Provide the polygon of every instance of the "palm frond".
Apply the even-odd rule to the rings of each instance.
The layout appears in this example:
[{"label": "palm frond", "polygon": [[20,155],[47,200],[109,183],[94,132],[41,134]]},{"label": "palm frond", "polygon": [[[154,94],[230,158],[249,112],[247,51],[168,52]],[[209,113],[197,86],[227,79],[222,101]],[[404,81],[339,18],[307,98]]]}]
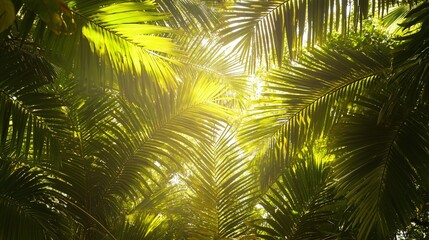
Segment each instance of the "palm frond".
[{"label": "palm frond", "polygon": [[387,86],[394,91],[390,92],[390,96],[383,109],[380,115],[380,120],[388,117],[404,104],[410,111],[417,104],[429,101],[428,86],[426,78],[428,74],[428,69],[429,63],[428,59],[429,53],[429,32],[427,28],[429,25],[429,3],[425,2],[410,11],[405,17],[405,19],[401,26],[404,32],[408,32],[397,40],[402,40],[397,52],[395,52],[393,64],[393,71],[392,75],[389,79]]},{"label": "palm frond", "polygon": [[[182,158],[190,157],[197,152],[194,142],[209,142],[217,125],[227,119],[228,110],[214,102],[224,94],[225,89],[222,85],[202,79],[193,83],[184,84],[175,92],[164,93],[157,96],[142,96],[140,102],[132,103],[128,102],[119,96],[117,92],[92,91],[90,95],[86,94],[86,90],[80,93],[79,86],[72,95],[75,99],[68,97],[63,98],[72,100],[73,104],[69,106],[71,115],[74,123],[75,137],[72,141],[67,159],[58,173],[59,180],[58,184],[72,201],[81,206],[84,211],[70,207],[75,214],[76,222],[83,222],[83,226],[77,226],[79,234],[83,237],[88,234],[101,237],[106,234],[105,229],[100,228],[100,224],[111,231],[116,223],[115,216],[121,216],[123,205],[130,201],[140,202],[139,198],[150,197],[152,189],[158,185],[160,179],[165,179],[169,172],[178,169]],[[93,218],[88,218],[88,213]]]},{"label": "palm frond", "polygon": [[244,70],[244,66],[240,62],[232,53],[232,49],[227,48],[221,45],[216,39],[209,35],[207,36],[203,35],[187,41],[187,43],[184,48],[188,55],[185,59],[181,60],[184,64],[178,71],[182,79],[191,79],[196,77],[209,79],[213,82],[217,82],[227,87],[228,89],[223,101],[223,105],[237,109],[244,108],[245,100],[250,98],[252,94],[252,89],[248,82],[248,77]]},{"label": "palm frond", "polygon": [[217,12],[205,5],[205,1],[195,0],[178,0],[174,1],[164,0],[155,0],[160,7],[161,11],[168,14],[173,16],[165,20],[168,26],[170,26],[174,29],[181,29],[188,33],[199,34],[203,31],[210,31],[214,29],[219,23],[219,17]]},{"label": "palm frond", "polygon": [[200,153],[191,159],[192,162],[187,166],[192,173],[183,180],[187,182],[191,192],[189,206],[193,214],[188,230],[189,239],[197,239],[230,238],[237,237],[246,232],[247,229],[246,222],[251,216],[256,194],[256,186],[254,181],[254,177],[249,167],[246,154],[235,143],[235,135],[233,127],[227,126],[212,144],[200,143]]},{"label": "palm frond", "polygon": [[[134,176],[122,190],[122,194],[113,196],[106,194],[106,185],[112,184],[112,179],[123,166],[122,159],[130,150],[131,141],[126,138],[126,131],[121,123],[114,118],[115,114],[132,115],[124,111],[119,100],[111,97],[115,95],[99,92],[89,97],[79,92],[79,88],[73,89],[74,93],[66,92],[74,97],[69,109],[73,124],[74,138],[69,139],[67,153],[60,169],[50,169],[57,178],[56,184],[57,188],[62,190],[66,197],[67,203],[67,211],[77,224],[73,226],[76,238],[84,239],[93,237],[98,238],[106,237],[116,239],[112,236],[110,223],[115,216],[121,216],[121,198],[134,194],[137,188],[151,180],[145,178],[145,171],[148,166],[143,164],[135,171],[142,171],[142,176],[137,172],[127,173]],[[70,100],[70,96],[64,98]]]},{"label": "palm frond", "polygon": [[22,37],[29,36],[35,41],[25,41],[32,45],[36,44],[46,50],[44,54],[64,68],[73,70],[80,81],[87,86],[101,86],[142,93],[153,87],[165,90],[177,87],[178,83],[172,66],[176,64],[172,57],[180,54],[178,48],[169,37],[174,32],[169,28],[159,24],[168,17],[166,13],[160,13],[154,1],[148,0],[146,1],[126,1],[119,3],[112,1],[105,2],[93,1],[79,1],[69,2],[68,11],[73,21],[70,31],[65,34],[57,34],[46,29],[46,23],[37,19],[39,12],[24,4],[21,12],[23,13],[18,22],[18,26],[23,29]]},{"label": "palm frond", "polygon": [[279,179],[262,198],[261,204],[266,211],[265,218],[255,222],[254,226],[258,231],[258,236],[264,239],[279,239],[284,237],[294,239],[335,239],[342,232],[337,228],[342,218],[336,213],[340,213],[339,209],[340,205],[338,200],[334,200],[329,178],[330,166],[329,155],[323,155],[322,153],[327,151],[320,148],[316,154],[315,149],[305,151],[304,158],[298,161],[285,171]]},{"label": "palm frond", "polygon": [[52,82],[56,75],[52,66],[44,59],[38,56],[38,53],[25,48],[19,48],[17,42],[11,41],[7,41],[1,44],[0,60],[1,64],[0,69],[0,107],[1,121],[0,146],[2,154],[6,152],[13,153],[18,157],[25,156],[25,159],[29,157],[34,160],[39,160],[43,158],[61,160],[60,156],[63,150],[61,142],[72,134],[68,124],[69,119],[63,107],[64,106],[60,98],[54,92],[49,90],[49,86]]},{"label": "palm frond", "polygon": [[376,15],[375,10],[380,15],[384,14],[393,3],[389,1],[352,1],[317,1],[313,0],[307,1],[296,0],[292,1],[264,1],[249,0],[236,3],[226,11],[219,33],[223,43],[235,44],[238,53],[251,71],[255,71],[258,64],[264,64],[269,69],[273,63],[279,66],[283,65],[286,48],[291,59],[293,59],[305,44],[312,46],[317,43],[323,42],[333,32],[339,31],[344,34],[355,30],[362,25],[362,20],[367,18],[372,7],[372,15]]},{"label": "palm frond", "polygon": [[[350,219],[359,230],[357,238],[366,238],[371,235],[383,238],[392,237],[398,228],[408,225],[417,205],[421,201],[417,190],[420,184],[425,184],[429,168],[425,160],[428,153],[428,115],[424,113],[426,107],[417,107],[411,112],[397,111],[390,121],[378,122],[378,115],[387,97],[382,94],[375,94],[370,98],[363,98],[358,103],[358,110],[347,117],[333,129],[332,142],[338,157],[334,177],[338,179],[337,186],[339,194],[344,195],[353,209]],[[408,194],[396,194],[399,192]]]},{"label": "palm frond", "polygon": [[[295,39],[292,39],[292,33],[295,29],[297,23],[290,21],[285,22],[285,17],[289,15],[294,10],[289,2],[277,1],[246,1],[238,4],[232,7],[231,11],[227,11],[225,15],[225,26],[221,27],[220,33],[223,42],[230,43],[238,40],[236,47],[237,51],[241,53],[241,57],[249,67],[250,70],[254,71],[256,67],[257,62],[264,62],[266,66],[271,66],[270,61],[273,61],[281,66],[284,54],[285,44],[288,44],[288,49],[292,54]],[[302,37],[303,33],[303,27],[297,35]],[[287,33],[289,42],[285,42],[284,37]]]},{"label": "palm frond", "polygon": [[307,140],[314,140],[327,135],[331,127],[341,116],[336,109],[347,108],[347,103],[366,90],[371,84],[376,82],[389,70],[390,62],[388,53],[379,49],[368,48],[365,54],[354,50],[345,48],[341,50],[315,49],[304,57],[298,62],[291,64],[287,67],[271,71],[266,80],[263,96],[254,106],[244,120],[245,124],[242,131],[241,140],[246,143],[258,147],[260,151],[262,162],[260,163],[262,186],[267,187],[277,179],[281,172],[295,156],[297,150],[301,149]]},{"label": "palm frond", "polygon": [[153,22],[167,18],[164,14],[156,12],[156,4],[152,1],[145,1],[143,2],[133,2],[113,3],[109,5],[100,6],[97,2],[90,4],[86,3],[79,6],[79,12],[88,24],[82,28],[82,34],[88,41],[92,51],[112,65],[115,70],[121,72],[130,72],[134,75],[139,76],[148,76],[142,81],[156,81],[162,89],[175,88],[177,85],[177,81],[174,77],[174,73],[171,67],[172,60],[161,54],[178,54],[176,47],[169,39],[161,35],[172,31],[169,28],[157,25]]},{"label": "palm frond", "polygon": [[3,158],[0,161],[0,222],[2,226],[0,233],[1,238],[6,239],[68,239],[71,233],[68,228],[68,220],[60,209],[63,209],[59,202],[60,196],[57,191],[53,189],[52,181],[46,176],[46,172],[36,168],[32,168],[25,165],[21,165],[15,161],[10,161]]},{"label": "palm frond", "polygon": [[[185,154],[193,155],[191,153],[197,150],[193,148],[193,139],[204,142],[208,141],[212,134],[214,124],[223,121],[228,114],[222,106],[209,102],[214,100],[224,92],[224,89],[214,83],[205,83],[201,81],[195,85],[185,85],[180,88],[177,95],[167,94],[159,96],[153,104],[144,103],[146,104],[140,108],[129,108],[136,113],[135,117],[129,116],[121,116],[121,113],[114,113],[114,119],[116,120],[107,126],[106,133],[113,130],[111,125],[120,123],[125,127],[130,127],[129,120],[134,119],[132,128],[122,134],[119,130],[112,136],[108,136],[104,141],[97,141],[97,143],[104,142],[107,144],[118,141],[116,146],[107,148],[107,155],[111,155],[110,150],[118,151],[117,156],[111,159],[118,163],[120,167],[117,171],[116,181],[119,181],[119,186],[123,186],[133,181],[137,177],[132,175],[139,172],[132,169],[148,165],[155,168],[154,163],[156,161],[167,167],[171,167],[175,164],[180,163],[173,157]],[[132,138],[133,144],[127,148],[119,147],[128,138]],[[119,194],[124,192],[123,189],[117,189]],[[129,148],[129,152],[121,152]],[[130,167],[130,173],[125,167]],[[114,186],[111,191],[116,192]]]},{"label": "palm frond", "polygon": [[394,33],[398,31],[398,26],[404,19],[406,15],[409,11],[409,6],[405,5],[400,5],[391,10],[391,11],[382,18],[383,25],[387,28],[389,29],[389,31]]},{"label": "palm frond", "polygon": [[185,224],[181,224],[180,221],[185,221],[186,217],[186,203],[183,199],[184,195],[181,183],[174,182],[174,184],[171,179],[164,178],[164,183],[158,182],[158,186],[152,188],[152,192],[143,198],[132,200],[138,204],[129,204],[125,207],[129,210],[126,216],[118,218],[117,223],[114,228],[115,235],[120,239],[157,239],[164,240],[180,238],[179,235],[184,233]]}]

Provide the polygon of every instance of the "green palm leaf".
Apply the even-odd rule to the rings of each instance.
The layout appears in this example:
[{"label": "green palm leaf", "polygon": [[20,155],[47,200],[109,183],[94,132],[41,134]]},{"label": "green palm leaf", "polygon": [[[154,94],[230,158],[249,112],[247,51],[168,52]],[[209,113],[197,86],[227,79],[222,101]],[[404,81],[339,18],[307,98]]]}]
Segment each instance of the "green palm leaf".
[{"label": "green palm leaf", "polygon": [[209,79],[213,82],[217,82],[227,87],[227,91],[223,99],[223,105],[236,109],[245,108],[245,100],[251,98],[252,90],[248,82],[247,75],[244,71],[244,67],[240,62],[238,58],[231,54],[231,49],[226,48],[220,44],[217,40],[208,35],[209,36],[201,36],[187,41],[187,44],[183,47],[189,56],[182,60],[184,66],[178,69],[182,79],[194,78],[196,76],[206,79]]},{"label": "green palm leaf", "polygon": [[[246,62],[250,69],[254,71],[256,66],[257,62],[265,61],[266,66],[270,66],[271,59],[281,66],[285,45],[289,43],[288,48],[292,55],[294,43],[292,38],[288,38],[286,44],[284,38],[286,34],[291,37],[292,32],[296,29],[291,20],[286,23],[285,18],[292,10],[288,2],[278,1],[263,2],[259,1],[247,1],[238,4],[232,7],[231,11],[227,12],[224,20],[225,26],[222,27],[220,33],[224,42],[229,43],[234,41],[238,41],[236,46],[237,51],[241,53],[241,58]],[[303,28],[299,34],[302,38]]]},{"label": "green palm leaf", "polygon": [[71,131],[68,125],[68,117],[63,107],[63,103],[55,93],[48,89],[56,74],[52,66],[44,59],[38,56],[37,53],[25,48],[20,48],[16,46],[19,43],[12,41],[6,41],[0,48],[1,49],[0,60],[1,64],[0,69],[0,109],[1,119],[0,144],[1,152],[5,154],[6,149],[16,156],[30,157],[34,160],[39,160],[47,155],[49,159],[58,159],[55,161],[60,161],[60,155],[63,150],[61,146],[64,139],[70,136]]},{"label": "green palm leaf", "polygon": [[341,206],[338,200],[334,200],[332,191],[330,184],[329,173],[331,169],[330,155],[323,155],[323,148],[309,150],[304,151],[304,159],[300,159],[283,173],[279,179],[262,198],[261,204],[266,211],[266,218],[255,222],[254,226],[259,230],[258,236],[264,239],[280,239],[284,238],[297,239],[333,239],[341,233],[336,226],[340,225],[341,219],[340,215],[335,215]]},{"label": "green palm leaf", "polygon": [[251,217],[253,205],[255,200],[256,188],[253,175],[250,170],[245,153],[235,143],[235,137],[234,128],[227,126],[220,135],[216,137],[216,141],[210,144],[200,143],[200,153],[192,158],[192,163],[186,166],[193,172],[189,177],[183,177],[190,189],[190,201],[189,206],[194,215],[191,221],[188,229],[189,239],[225,239],[237,237],[246,232],[247,228],[245,222]]},{"label": "green palm leaf", "polygon": [[[355,226],[359,228],[359,238],[365,238],[372,235],[384,238],[393,236],[396,229],[407,225],[420,200],[417,189],[421,183],[425,184],[425,177],[428,173],[428,166],[422,158],[427,155],[427,145],[428,141],[427,130],[427,114],[423,114],[425,107],[416,107],[415,110],[405,115],[398,111],[389,122],[378,123],[378,114],[386,98],[384,95],[374,96],[370,99],[363,99],[358,103],[362,110],[347,117],[333,131],[333,143],[337,149],[338,160],[335,169],[335,176],[338,180],[339,194],[344,194],[351,205],[355,207],[351,218]],[[398,192],[407,193],[397,195]]]},{"label": "green palm leaf", "polygon": [[173,70],[170,65],[172,60],[162,55],[164,53],[173,54],[177,53],[176,46],[167,38],[160,35],[171,32],[170,28],[160,26],[153,22],[165,19],[165,15],[156,11],[156,5],[151,1],[145,1],[143,2],[131,2],[117,3],[106,6],[101,6],[97,3],[91,5],[87,3],[80,5],[80,14],[87,19],[87,25],[83,27],[82,34],[88,41],[92,51],[107,62],[112,64],[114,69],[120,72],[130,72],[134,75],[139,76],[148,76],[147,82],[156,78],[160,87],[164,89],[178,86],[173,74]]},{"label": "green palm leaf", "polygon": [[2,158],[0,162],[0,222],[2,226],[0,233],[1,238],[6,239],[68,239],[70,232],[67,225],[68,221],[61,211],[62,207],[60,204],[61,200],[61,196],[53,187],[52,180],[47,177],[45,172],[37,168],[33,168],[6,160]]},{"label": "green palm leaf", "polygon": [[331,127],[341,116],[336,110],[347,107],[347,103],[366,90],[372,83],[376,82],[388,71],[390,66],[389,55],[384,51],[368,48],[365,54],[354,50],[344,48],[339,51],[324,49],[315,49],[310,53],[306,55],[298,62],[277,70],[273,70],[268,74],[262,98],[255,104],[253,108],[245,118],[241,136],[242,141],[252,146],[257,146],[260,150],[262,162],[260,163],[262,186],[267,187],[273,182],[295,157],[296,151],[302,148],[307,140],[313,140],[327,135]]},{"label": "green palm leaf", "polygon": [[87,238],[109,234],[105,229],[112,230],[116,223],[115,216],[121,216],[123,207],[128,202],[141,202],[139,199],[149,197],[153,188],[158,185],[160,179],[165,179],[167,173],[179,168],[182,157],[189,157],[198,152],[194,142],[209,142],[217,125],[225,120],[229,113],[223,106],[213,103],[226,92],[224,87],[200,78],[195,84],[190,82],[180,87],[176,92],[164,93],[157,96],[150,96],[142,97],[140,102],[132,104],[119,97],[115,92],[93,92],[88,96],[77,87],[74,93],[69,90],[65,92],[71,95],[63,98],[73,100],[69,108],[73,119],[76,138],[71,140],[68,158],[58,173],[59,179],[58,188],[63,189],[71,201],[80,206],[83,210],[70,206],[70,211],[74,213],[74,218],[84,226],[77,226],[78,237]]},{"label": "green palm leaf", "polygon": [[399,6],[398,6],[393,9],[383,17],[382,22],[383,20],[383,25],[391,31],[395,33],[399,31],[398,25],[402,22],[409,11],[409,6],[405,5],[401,5]]},{"label": "green palm leaf", "polygon": [[172,66],[176,64],[172,57],[180,54],[178,48],[168,36],[174,33],[171,29],[162,25],[168,14],[160,13],[155,2],[149,1],[127,1],[119,3],[112,1],[108,2],[90,1],[78,1],[68,2],[69,6],[61,5],[65,12],[60,14],[62,23],[69,22],[66,31],[55,32],[46,30],[46,22],[37,20],[44,12],[39,5],[34,6],[28,2],[21,7],[22,16],[20,14],[17,25],[23,30],[16,34],[24,38],[31,37],[34,41],[23,41],[29,44],[36,44],[46,50],[44,54],[61,66],[74,72],[80,81],[87,86],[101,86],[142,93],[151,88],[160,88],[164,90],[177,87],[178,81],[175,77]]},{"label": "green palm leaf", "polygon": [[[394,236],[396,229],[400,229],[409,224],[412,217],[422,199],[419,188],[426,186],[426,177],[428,173],[428,167],[424,160],[428,152],[427,146],[428,142],[427,130],[428,126],[427,101],[425,78],[427,71],[427,44],[425,40],[429,35],[427,29],[422,26],[429,24],[428,3],[423,3],[408,13],[404,24],[406,28],[415,27],[410,34],[403,37],[403,42],[394,58],[392,74],[380,88],[376,88],[377,93],[370,93],[367,98],[360,99],[357,103],[358,109],[350,113],[333,131],[333,146],[337,148],[339,159],[336,168],[336,176],[339,180],[338,185],[339,193],[345,195],[350,204],[354,207],[351,218],[359,230],[358,237],[365,238],[371,234],[382,238]],[[407,193],[396,196],[397,191]]]},{"label": "green palm leaf", "polygon": [[397,108],[401,108],[400,104],[405,104],[406,108],[411,109],[417,104],[423,102],[428,102],[429,98],[428,89],[426,78],[428,74],[427,66],[429,65],[428,56],[429,56],[428,47],[429,32],[427,28],[429,21],[429,4],[424,2],[409,12],[401,26],[403,32],[407,32],[402,37],[398,37],[398,40],[402,40],[401,45],[397,48],[399,49],[395,54],[393,64],[393,76],[390,77],[387,85],[393,90],[380,115],[380,120],[390,117],[388,116],[395,112]]},{"label": "green palm leaf", "polygon": [[362,20],[368,17],[369,12],[372,8],[372,16],[384,14],[393,3],[389,1],[368,1],[321,1],[317,0],[303,1],[264,1],[248,0],[235,3],[226,12],[219,33],[224,43],[234,44],[242,59],[251,71],[255,71],[257,65],[262,63],[270,69],[273,63],[280,67],[283,63],[287,48],[289,57],[293,59],[306,43],[309,47],[324,41],[333,32],[339,31],[344,34],[355,30],[362,25]]},{"label": "green palm leaf", "polygon": [[172,16],[165,20],[167,25],[175,29],[179,29],[183,30],[188,33],[194,33],[191,35],[199,34],[203,31],[210,31],[214,29],[219,23],[219,17],[217,12],[205,5],[205,1],[195,0],[177,0],[173,1],[165,0],[155,0],[160,7],[162,13],[167,13]]}]

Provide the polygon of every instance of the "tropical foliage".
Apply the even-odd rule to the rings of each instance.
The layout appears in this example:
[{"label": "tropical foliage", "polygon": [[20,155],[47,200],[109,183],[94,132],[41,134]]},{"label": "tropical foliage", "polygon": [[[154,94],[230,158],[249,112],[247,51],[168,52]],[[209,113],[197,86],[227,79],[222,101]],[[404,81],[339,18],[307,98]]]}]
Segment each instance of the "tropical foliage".
[{"label": "tropical foliage", "polygon": [[40,0],[32,1],[0,0],[0,239],[393,239],[424,238],[428,235],[429,173],[429,90],[429,2],[296,0],[280,1],[125,0],[121,1],[83,0]]}]

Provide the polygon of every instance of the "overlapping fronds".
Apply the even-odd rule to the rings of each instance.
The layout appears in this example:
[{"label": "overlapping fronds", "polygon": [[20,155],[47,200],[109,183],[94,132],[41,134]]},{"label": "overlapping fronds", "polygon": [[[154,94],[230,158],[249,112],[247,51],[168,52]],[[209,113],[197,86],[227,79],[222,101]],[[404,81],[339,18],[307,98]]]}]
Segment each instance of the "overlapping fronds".
[{"label": "overlapping fronds", "polygon": [[[183,0],[135,0],[113,1],[86,0],[66,1],[60,0],[16,1],[0,0],[0,35],[0,203],[1,239],[219,239],[238,238],[290,239],[384,238],[393,237],[398,229],[404,229],[424,202],[420,193],[428,191],[429,116],[427,83],[429,51],[429,5],[427,1],[408,13],[403,1],[385,17],[384,22],[388,26],[405,17],[397,44],[386,43],[387,37],[378,32],[358,43],[368,35],[364,26],[361,36],[357,37],[364,18],[384,15],[394,2],[387,0],[363,0],[217,1]],[[335,155],[334,163],[319,160],[320,153],[306,153],[306,146],[312,149],[327,137]],[[334,31],[333,44],[319,45]],[[14,3],[16,24],[11,25],[11,3]],[[214,8],[204,5],[218,6],[227,1],[227,9]],[[302,50],[303,45],[311,47],[308,52]],[[265,216],[253,222],[256,214]],[[356,37],[350,43],[346,36]],[[391,55],[389,47],[397,49]],[[52,66],[43,57],[54,62]]]},{"label": "overlapping fronds", "polygon": [[193,37],[195,34],[200,34],[203,32],[208,32],[214,29],[218,25],[220,21],[218,12],[211,8],[207,7],[205,1],[197,0],[178,0],[174,1],[168,0],[156,0],[157,4],[159,5],[162,12],[167,13],[172,16],[165,20],[168,25],[169,26],[175,29],[180,29],[185,31],[188,38],[191,32]]},{"label": "overlapping fronds", "polygon": [[405,104],[405,108],[412,109],[416,104],[429,102],[429,95],[427,79],[429,72],[427,67],[429,66],[429,32],[428,28],[429,24],[429,3],[425,2],[409,12],[406,16],[405,21],[401,24],[403,31],[407,33],[397,39],[402,41],[399,50],[395,52],[393,64],[393,75],[389,78],[388,87],[394,91],[390,92],[389,100],[386,103],[380,115],[380,120],[387,117],[401,107],[400,104]]},{"label": "overlapping fronds", "polygon": [[220,35],[223,42],[236,44],[238,53],[251,71],[257,70],[257,66],[262,63],[269,68],[275,63],[280,66],[284,63],[286,48],[291,59],[295,58],[297,52],[306,44],[312,46],[316,43],[322,43],[330,33],[339,31],[344,34],[357,29],[362,24],[362,20],[368,17],[371,5],[372,15],[385,13],[394,2],[384,0],[378,1],[345,1],[317,0],[303,1],[299,0],[287,1],[265,1],[247,0],[235,4],[226,11],[223,23],[220,27]]},{"label": "overlapping fronds", "polygon": [[[382,238],[394,236],[396,230],[407,226],[422,200],[419,192],[419,188],[425,189],[429,167],[427,163],[429,137],[428,132],[429,121],[427,105],[428,99],[425,94],[427,86],[427,40],[429,36],[428,31],[420,23],[428,24],[428,4],[424,3],[408,13],[404,27],[418,27],[412,30],[412,34],[405,37],[405,41],[395,56],[393,66],[393,71],[384,87],[375,93],[371,93],[367,98],[361,98],[355,103],[357,107],[355,111],[350,112],[334,129],[332,136],[333,145],[337,150],[338,159],[336,167],[335,176],[338,180],[339,194],[344,194],[354,210],[350,219],[359,230],[358,238],[365,238],[369,236],[377,236]],[[399,192],[408,194],[396,194]]]},{"label": "overlapping fronds", "polygon": [[201,143],[199,147],[199,154],[193,157],[188,165],[188,167],[191,172],[185,179],[191,191],[189,206],[193,214],[191,221],[187,230],[190,239],[224,239],[238,237],[246,231],[247,227],[245,223],[253,213],[252,211],[255,201],[256,185],[248,163],[248,157],[242,149],[236,144],[235,131],[233,127],[227,125],[212,144]]},{"label": "overlapping fronds", "polygon": [[[299,21],[292,21],[295,9],[293,5],[292,1],[245,1],[232,6],[230,11],[227,11],[225,15],[224,26],[221,27],[220,33],[223,42],[230,43],[238,40],[236,47],[237,51],[241,54],[241,58],[245,61],[251,71],[254,71],[258,62],[264,62],[267,67],[271,67],[271,60],[281,66],[284,57],[285,43],[291,53],[296,45],[295,35],[301,38],[304,33],[305,9],[296,13],[300,15]],[[286,43],[285,36],[289,36]]]},{"label": "overlapping fronds", "polygon": [[[77,222],[84,222],[81,234],[93,234],[100,236],[95,229],[106,235],[105,229],[99,227],[101,223],[106,229],[112,229],[116,223],[115,216],[121,216],[124,205],[129,201],[139,202],[150,195],[153,188],[172,171],[179,168],[181,161],[196,154],[195,141],[206,143],[210,142],[215,126],[224,121],[228,115],[227,109],[215,103],[218,97],[222,96],[225,91],[223,85],[203,80],[185,84],[175,92],[161,94],[156,97],[150,96],[135,105],[121,99],[117,93],[93,92],[88,96],[85,91],[72,93],[75,98],[70,106],[70,114],[74,119],[75,139],[72,140],[69,158],[57,174],[60,180],[57,185],[70,197],[70,201],[76,202],[83,210],[70,206],[73,211]],[[73,89],[69,89],[65,93],[70,93]],[[88,213],[93,218],[88,218]]]},{"label": "overlapping fronds", "polygon": [[[159,12],[155,1],[148,0],[146,1],[125,1],[120,3],[113,1],[102,2],[96,1],[76,1],[70,2],[66,12],[71,17],[73,22],[69,23],[67,31],[54,32],[46,29],[46,22],[37,20],[43,12],[37,11],[32,8],[32,4],[23,5],[18,23],[20,30],[19,34],[23,37],[31,36],[37,44],[46,50],[45,54],[62,66],[72,70],[80,75],[79,80],[86,85],[104,86],[142,93],[149,88],[154,87],[164,90],[176,88],[178,84],[173,67],[176,64],[171,57],[180,54],[177,47],[169,37],[173,32],[171,28],[160,25],[169,15]],[[60,15],[65,16],[65,12]]]},{"label": "overlapping fronds", "polygon": [[[292,239],[333,239],[341,233],[338,226],[342,220],[341,216],[335,214],[340,212],[341,206],[338,201],[334,201],[332,189],[329,189],[330,183],[329,175],[330,167],[329,155],[323,155],[323,152],[315,153],[311,149],[304,154],[304,159],[301,159],[287,169],[278,180],[262,198],[261,204],[266,211],[265,218],[255,222],[255,226],[258,231],[258,236],[264,239],[279,239],[283,238]],[[319,151],[327,151],[320,148]]]},{"label": "overlapping fronds", "polygon": [[209,36],[200,36],[190,40],[189,40],[184,48],[188,55],[183,61],[185,67],[181,67],[179,72],[183,79],[196,77],[209,79],[210,81],[220,83],[229,88],[223,99],[223,104],[232,108],[235,109],[243,108],[247,99],[249,99],[252,92],[248,81],[248,77],[244,70],[244,66],[240,62],[238,58],[232,53],[232,49],[221,45],[217,40],[212,38]]},{"label": "overlapping fronds", "polygon": [[371,83],[379,81],[379,78],[386,74],[390,67],[389,53],[369,47],[365,53],[345,48],[340,51],[325,49],[315,49],[299,61],[281,69],[271,71],[266,80],[264,96],[245,119],[246,124],[243,126],[241,140],[248,144],[258,144],[262,161],[260,165],[262,185],[266,187],[276,180],[282,171],[295,156],[296,150],[302,148],[306,140],[317,139],[322,136],[326,136],[332,126],[341,116],[337,109],[347,108],[347,103],[366,90]]},{"label": "overlapping fronds", "polygon": [[429,140],[427,107],[417,107],[407,114],[400,110],[390,117],[390,121],[381,123],[378,122],[378,114],[387,97],[380,94],[375,94],[369,99],[363,99],[357,102],[360,110],[351,114],[335,127],[332,136],[333,146],[337,148],[338,159],[335,168],[335,176],[340,194],[344,194],[346,198],[354,209],[351,218],[354,224],[359,230],[358,238],[366,238],[370,236],[378,236],[383,238],[387,236],[393,236],[397,228],[407,226],[417,206],[421,200],[418,191],[420,183],[425,184],[429,168],[425,160],[427,157]]},{"label": "overlapping fronds", "polygon": [[[228,114],[225,108],[213,102],[224,93],[224,88],[214,83],[200,81],[194,84],[187,84],[179,88],[177,93],[172,93],[161,95],[151,104],[145,101],[141,107],[132,109],[136,115],[132,124],[137,124],[122,137],[134,137],[132,147],[133,151],[128,154],[128,157],[123,156],[120,161],[129,160],[140,167],[144,161],[145,162],[152,164],[156,161],[165,166],[174,169],[174,165],[179,163],[181,159],[174,156],[190,156],[199,150],[193,148],[195,140],[205,142],[213,135],[213,127],[220,122],[225,121]],[[115,116],[116,120],[125,124],[134,118],[129,117],[125,118]],[[125,169],[121,169],[118,173],[126,173]],[[128,180],[124,178],[123,183],[125,184]],[[122,143],[123,139],[117,139]]]},{"label": "overlapping fronds", "polygon": [[18,157],[29,158],[33,160],[39,160],[46,155],[52,160],[59,162],[61,161],[60,155],[62,151],[62,141],[72,134],[68,125],[68,117],[63,107],[63,103],[54,92],[48,90],[49,86],[52,82],[56,75],[52,66],[36,52],[25,48],[19,48],[17,42],[11,41],[6,41],[0,47],[0,150],[2,154],[12,154]]},{"label": "overlapping fronds", "polygon": [[21,165],[12,159],[0,158],[0,220],[1,226],[0,237],[3,239],[68,239],[71,232],[68,226],[68,220],[59,209],[61,209],[61,196],[53,189],[53,185],[46,172],[36,168],[32,168],[25,165]]},{"label": "overlapping fronds", "polygon": [[[112,68],[119,72],[130,72],[135,76],[147,76],[147,78],[139,79],[146,81],[155,81],[162,89],[175,88],[177,84],[171,64],[171,60],[161,54],[173,54],[177,53],[176,47],[169,39],[161,35],[172,31],[169,28],[157,25],[155,22],[166,18],[166,15],[156,11],[156,4],[152,1],[144,1],[142,2],[134,2],[112,3],[106,6],[96,2],[92,4],[84,3],[77,5],[79,12],[86,19],[86,24],[82,30],[82,34],[88,41],[92,51],[96,53],[101,58],[106,60],[106,64],[112,64]],[[128,79],[129,82],[134,79]]]}]

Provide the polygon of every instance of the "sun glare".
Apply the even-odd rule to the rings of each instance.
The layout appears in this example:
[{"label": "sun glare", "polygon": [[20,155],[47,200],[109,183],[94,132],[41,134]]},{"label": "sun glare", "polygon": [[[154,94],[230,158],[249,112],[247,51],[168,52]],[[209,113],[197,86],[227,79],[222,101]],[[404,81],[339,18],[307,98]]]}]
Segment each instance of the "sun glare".
[{"label": "sun glare", "polygon": [[173,185],[177,185],[181,183],[182,182],[178,173],[174,174],[173,177],[168,181]]}]

